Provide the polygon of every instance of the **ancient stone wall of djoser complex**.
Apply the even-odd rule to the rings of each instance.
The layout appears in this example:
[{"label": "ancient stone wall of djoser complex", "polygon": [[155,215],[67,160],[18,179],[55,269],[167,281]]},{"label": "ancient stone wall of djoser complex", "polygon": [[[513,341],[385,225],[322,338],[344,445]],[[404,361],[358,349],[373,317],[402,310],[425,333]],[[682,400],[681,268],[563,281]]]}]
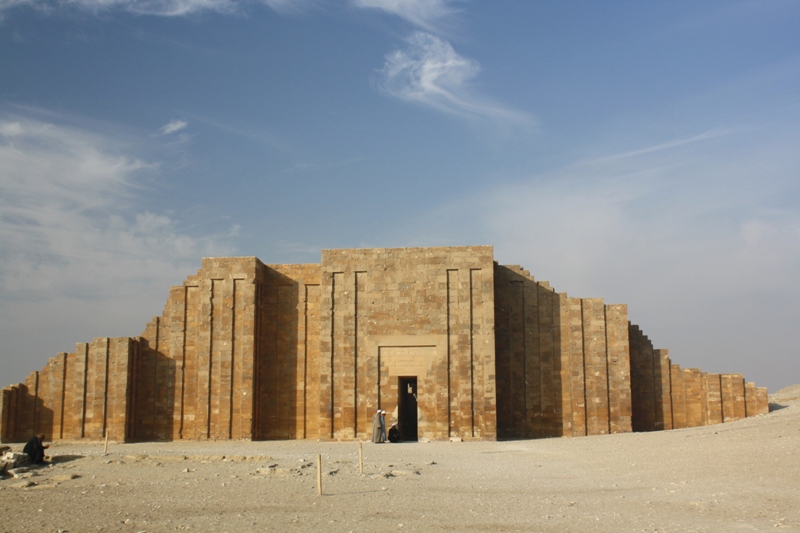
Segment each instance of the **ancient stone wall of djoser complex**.
[{"label": "ancient stone wall of djoser complex", "polygon": [[628,355],[627,310],[626,305],[605,305],[601,299],[578,299],[554,292],[547,282],[537,281],[526,271],[517,266],[497,266],[495,275],[498,414],[498,436],[502,438],[532,438],[591,435],[631,432],[631,387]]},{"label": "ancient stone wall of djoser complex", "polygon": [[319,356],[320,360],[318,437],[339,439],[364,438],[370,434],[372,413],[379,407],[387,411],[392,421],[399,416],[400,377],[417,378],[418,423],[420,436],[431,439],[464,438],[495,438],[496,414],[494,371],[493,257],[491,246],[350,250],[327,250],[323,252],[320,300]]},{"label": "ancient stone wall of djoser complex", "polygon": [[670,361],[667,350],[654,350],[651,343],[638,326],[630,324],[629,333],[631,348],[630,353],[634,418],[633,431],[652,431],[709,425],[732,421],[769,412],[767,388],[761,388],[750,382],[746,382],[741,374],[718,374],[706,373],[696,369],[684,369]]},{"label": "ancient stone wall of djoser complex", "polygon": [[133,365],[130,412],[132,420],[127,438],[131,440],[220,439],[251,439],[253,417],[256,327],[256,295],[264,267],[255,257],[243,258],[207,258],[196,276],[189,277],[182,286],[172,288],[163,313],[148,324],[142,336],[142,348]]},{"label": "ancient stone wall of djoser complex", "polygon": [[3,442],[19,442],[28,440],[34,434],[44,433],[47,440],[102,439],[107,432],[110,439],[124,440],[127,429],[129,404],[128,399],[130,362],[138,354],[139,340],[130,338],[99,338],[90,343],[79,343],[74,353],[62,353],[51,359],[43,369],[30,374],[24,383],[3,389],[2,415],[0,432]]},{"label": "ancient stone wall of djoser complex", "polygon": [[60,353],[22,383],[5,388],[0,397],[0,442],[21,442],[43,432],[47,440],[104,439],[119,441],[230,439],[368,439],[374,410],[386,409],[388,421],[398,420],[418,438],[439,439],[541,438],[661,430],[728,422],[768,412],[767,392],[735,374],[710,374],[672,364],[667,350],[656,349],[638,326],[629,323],[627,306],[606,304],[600,299],[567,297],[519,267],[495,264],[491,246],[324,250],[320,264],[265,265],[255,257],[205,258],[198,273],[170,291],[162,315],[151,319],[140,337],[104,339],[78,344],[73,353]]}]

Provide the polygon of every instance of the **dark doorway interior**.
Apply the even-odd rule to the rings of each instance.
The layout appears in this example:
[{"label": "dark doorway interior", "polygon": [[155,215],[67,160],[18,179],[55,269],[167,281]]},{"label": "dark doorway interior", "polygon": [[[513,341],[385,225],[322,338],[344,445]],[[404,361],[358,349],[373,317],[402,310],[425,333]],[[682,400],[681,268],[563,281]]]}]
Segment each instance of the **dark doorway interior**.
[{"label": "dark doorway interior", "polygon": [[417,406],[417,376],[413,377],[399,377],[398,398],[398,424],[401,434],[402,441],[418,441]]}]

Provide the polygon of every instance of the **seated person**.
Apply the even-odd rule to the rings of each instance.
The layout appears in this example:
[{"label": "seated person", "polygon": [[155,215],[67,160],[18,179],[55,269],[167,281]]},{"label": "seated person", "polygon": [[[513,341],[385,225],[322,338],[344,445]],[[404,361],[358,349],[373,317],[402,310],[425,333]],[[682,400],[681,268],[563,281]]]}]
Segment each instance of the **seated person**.
[{"label": "seated person", "polygon": [[396,423],[391,426],[388,434],[388,438],[390,442],[395,443],[399,442],[401,439],[401,435]]},{"label": "seated person", "polygon": [[42,464],[44,461],[44,450],[49,447],[43,444],[44,437],[46,436],[42,433],[31,438],[26,444],[23,450],[23,453],[27,454],[32,464]]}]

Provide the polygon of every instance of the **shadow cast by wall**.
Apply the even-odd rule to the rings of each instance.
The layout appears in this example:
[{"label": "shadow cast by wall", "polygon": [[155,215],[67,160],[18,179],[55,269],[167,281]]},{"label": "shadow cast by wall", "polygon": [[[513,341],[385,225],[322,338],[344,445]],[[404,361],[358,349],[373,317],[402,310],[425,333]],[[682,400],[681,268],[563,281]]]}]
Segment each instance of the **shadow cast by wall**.
[{"label": "shadow cast by wall", "polygon": [[172,441],[174,434],[174,420],[176,376],[177,365],[175,361],[151,345],[147,339],[141,339],[139,351],[133,362],[130,382],[132,386],[128,408],[128,424],[126,430],[126,441]]},{"label": "shadow cast by wall", "polygon": [[260,285],[256,301],[258,308],[256,318],[258,336],[255,358],[255,397],[253,431],[253,440],[277,440],[303,438],[305,431],[300,425],[306,416],[298,416],[298,410],[302,409],[301,400],[305,385],[305,376],[301,374],[301,366],[305,369],[305,358],[300,357],[298,346],[299,310],[301,283],[265,265],[265,282]]},{"label": "shadow cast by wall", "polygon": [[55,431],[54,422],[55,418],[53,410],[45,405],[43,399],[38,397],[24,384],[20,384],[4,391],[4,417],[0,442],[5,443],[26,443],[31,437],[44,433],[46,441],[53,440]]},{"label": "shadow cast by wall", "polygon": [[560,296],[547,286],[537,282],[522,268],[495,265],[495,324],[497,400],[497,439],[520,439],[555,437],[564,434],[562,359]]}]

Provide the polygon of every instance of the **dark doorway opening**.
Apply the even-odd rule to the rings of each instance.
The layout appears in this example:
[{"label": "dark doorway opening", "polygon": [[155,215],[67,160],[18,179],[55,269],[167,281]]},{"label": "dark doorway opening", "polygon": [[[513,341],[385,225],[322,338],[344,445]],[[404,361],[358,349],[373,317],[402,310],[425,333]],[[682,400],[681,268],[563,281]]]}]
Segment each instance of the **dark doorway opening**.
[{"label": "dark doorway opening", "polygon": [[413,377],[399,377],[398,398],[398,424],[401,434],[402,441],[418,441],[417,402],[417,376]]}]

